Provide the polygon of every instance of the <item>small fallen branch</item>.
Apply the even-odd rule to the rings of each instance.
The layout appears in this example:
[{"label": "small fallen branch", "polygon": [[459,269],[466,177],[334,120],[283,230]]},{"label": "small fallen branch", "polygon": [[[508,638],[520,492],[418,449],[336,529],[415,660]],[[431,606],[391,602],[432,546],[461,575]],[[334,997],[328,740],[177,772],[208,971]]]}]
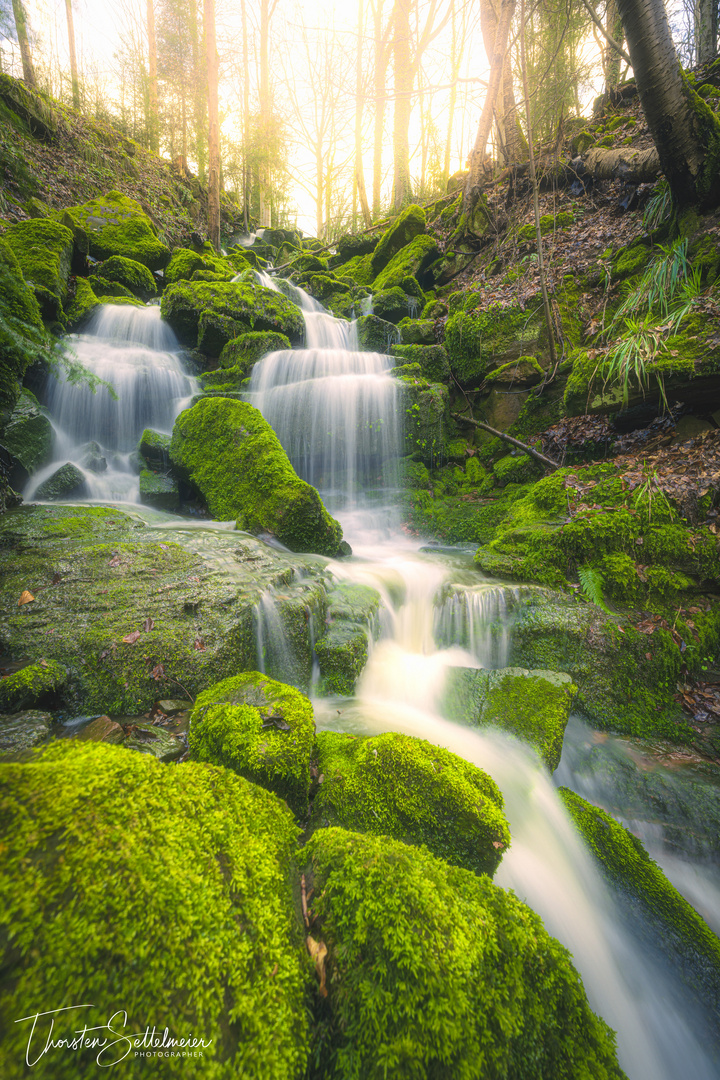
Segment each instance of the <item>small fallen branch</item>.
[{"label": "small fallen branch", "polygon": [[562,467],[559,463],[537,451],[506,433],[498,430],[485,423],[458,413],[451,413],[452,418],[460,422],[484,430],[498,438],[520,449],[552,472]]}]

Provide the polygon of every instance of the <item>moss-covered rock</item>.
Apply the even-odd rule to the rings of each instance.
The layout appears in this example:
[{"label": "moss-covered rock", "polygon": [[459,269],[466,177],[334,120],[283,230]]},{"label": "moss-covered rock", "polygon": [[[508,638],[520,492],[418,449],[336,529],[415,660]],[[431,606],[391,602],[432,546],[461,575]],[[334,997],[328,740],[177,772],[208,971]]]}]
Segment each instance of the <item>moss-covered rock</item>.
[{"label": "moss-covered rock", "polygon": [[137,447],[138,452],[150,469],[156,470],[165,470],[169,467],[170,459],[170,449],[171,435],[146,428],[143,432]]},{"label": "moss-covered rock", "polygon": [[26,710],[9,715],[0,715],[0,761],[8,760],[11,756],[20,755],[24,756],[25,752],[47,741],[52,731],[52,717],[49,713],[36,710]]},{"label": "moss-covered rock", "polygon": [[[435,239],[427,234],[421,234],[416,236],[396,253],[374,279],[373,286],[374,291],[382,291],[398,286],[402,288],[404,279],[411,277],[416,279],[421,278],[424,270],[437,258],[439,253]],[[380,248],[380,244],[372,257],[374,260]]]},{"label": "moss-covered rock", "polygon": [[64,226],[53,220],[45,218],[26,220],[10,226],[3,234],[3,239],[15,256],[25,279],[33,288],[44,315],[48,319],[62,319],[64,315],[63,306],[66,299],[73,252],[73,234]]},{"label": "moss-covered rock", "polygon": [[601,872],[610,884],[622,891],[652,924],[652,942],[660,944],[681,964],[685,978],[703,1000],[708,1001],[716,1012],[720,1004],[720,941],[697,912],[678,892],[647,853],[641,842],[610,815],[566,788],[560,788],[559,792],[565,806],[576,826],[598,861]]},{"label": "moss-covered rock", "polygon": [[412,319],[408,317],[401,320],[398,325],[401,335],[402,345],[419,345],[432,346],[436,345],[435,325],[432,320]]},{"label": "moss-covered rock", "polygon": [[85,497],[87,490],[85,475],[73,463],[66,463],[58,469],[36,489],[35,499],[52,501]]},{"label": "moss-covered rock", "polygon": [[396,327],[390,322],[375,315],[366,315],[358,318],[355,322],[354,327],[358,350],[388,354],[393,343],[399,341],[399,334]]},{"label": "moss-covered rock", "polygon": [[328,592],[326,597],[325,630],[315,643],[315,652],[320,670],[320,691],[348,696],[353,694],[358,679],[368,659],[368,636],[377,629],[377,617],[380,605],[380,594],[368,586],[344,582]]},{"label": "moss-covered rock", "polygon": [[94,274],[89,277],[88,281],[94,293],[105,298],[134,298],[134,292],[119,281],[109,280],[104,278],[98,274]]},{"label": "moss-covered rock", "polygon": [[139,298],[146,301],[155,296],[157,292],[157,287],[155,279],[149,269],[143,264],[132,259],[117,255],[104,261],[98,269],[99,275],[106,280],[118,282],[123,285]]},{"label": "moss-covered rock", "polygon": [[480,727],[497,727],[512,734],[533,746],[551,771],[557,768],[561,757],[564,733],[577,689],[569,675],[553,671],[510,668],[489,671],[477,669],[450,668],[446,688],[446,713],[454,721]]},{"label": "moss-covered rock", "polygon": [[223,348],[220,354],[219,361],[221,367],[241,370],[245,376],[249,375],[252,367],[255,363],[270,352],[288,350],[292,347],[290,341],[284,334],[265,331],[256,331],[242,334],[227,343]]},{"label": "moss-covered rock", "polygon": [[522,356],[515,360],[503,365],[488,373],[485,378],[485,382],[489,384],[494,383],[531,387],[536,385],[543,380],[545,372],[534,356]]},{"label": "moss-covered rock", "polygon": [[28,366],[36,360],[38,352],[46,345],[46,333],[43,326],[40,308],[32,289],[25,281],[18,261],[11,247],[0,236],[0,405],[13,407],[20,391],[20,381]]},{"label": "moss-covered rock", "polygon": [[415,238],[426,231],[426,218],[424,210],[418,205],[412,203],[401,213],[383,234],[372,253],[370,261],[373,277],[377,276],[388,264],[397,253]]},{"label": "moss-covered rock", "polygon": [[[53,1038],[74,1037],[81,1025],[105,1025],[113,1015],[117,1038],[153,1027],[175,1039],[203,1039],[200,1069],[224,1080],[246,1072],[249,1060],[256,1075],[294,1080],[305,1071],[308,1037],[305,1007],[307,963],[292,889],[297,829],[288,810],[275,797],[226,770],[193,763],[170,769],[144,754],[129,753],[121,747],[64,740],[35,755],[30,763],[0,766],[0,793],[8,835],[2,851],[1,919],[5,927],[2,962],[6,977],[0,989],[0,1015],[8,1031],[3,1050],[4,1076],[21,1077],[30,1033],[29,1022],[15,1024],[19,1000],[63,1002],[71,1012],[56,1016]],[[50,1050],[44,1062],[57,1080],[84,1078],[98,1073],[98,1046],[78,1053]],[[100,1065],[119,1061],[124,1075],[133,1079],[148,1075],[148,1061],[127,1051],[124,1040],[101,1052]],[[167,1076],[188,1072],[188,1060],[168,1058],[161,1069]],[[48,1032],[45,1028],[34,1037],[42,1049]]]},{"label": "moss-covered rock", "polygon": [[4,415],[0,411],[0,442],[30,475],[50,461],[53,447],[53,429],[45,410],[41,407],[33,394],[28,390],[23,388],[12,411],[8,410]]},{"label": "moss-covered rock", "polygon": [[510,832],[503,813],[503,797],[493,780],[483,771],[459,757],[424,740],[392,732],[367,739],[325,731],[317,738],[317,768],[322,780],[313,800],[310,830],[336,825],[353,831],[388,836],[408,844],[427,847],[437,857],[477,873],[493,875],[510,841]]},{"label": "moss-covered rock", "polygon": [[404,344],[391,346],[390,354],[399,357],[405,365],[419,364],[422,376],[430,382],[448,382],[451,377],[450,366],[446,349],[442,345]]},{"label": "moss-covered rock", "polygon": [[410,364],[396,368],[392,373],[400,382],[403,392],[404,432],[404,451],[406,455],[420,454],[425,462],[431,462],[440,455],[441,449],[445,442],[445,433],[449,407],[449,399],[448,388],[442,384],[429,381],[422,376],[419,364]]},{"label": "moss-covered rock", "polygon": [[83,278],[76,278],[75,295],[69,304],[66,313],[68,330],[75,332],[80,331],[93,313],[100,305],[100,301],[96,295],[89,281]]},{"label": "moss-covered rock", "polygon": [[179,281],[166,289],[162,299],[161,309],[163,318],[171,325],[181,342],[193,347],[197,345],[201,315],[206,312],[228,317],[248,330],[271,331],[286,335],[293,344],[303,344],[305,332],[304,323],[299,309],[282,294],[247,281],[231,282],[197,282]]},{"label": "moss-covered rock", "polygon": [[29,665],[5,677],[0,680],[0,711],[9,712],[39,706],[51,706],[57,704],[68,677],[67,670],[60,664],[52,660],[43,659],[37,663]]},{"label": "moss-covered rock", "polygon": [[164,278],[167,285],[183,280],[190,280],[195,270],[202,270],[205,265],[204,257],[191,249],[177,248],[173,250],[172,255],[164,271]]},{"label": "moss-covered rock", "polygon": [[233,318],[207,309],[201,313],[198,324],[197,337],[197,351],[210,358],[218,358],[226,345],[237,336],[241,327]]},{"label": "moss-covered rock", "polygon": [[307,815],[310,778],[310,764],[315,732],[313,710],[310,701],[297,690],[257,672],[251,672],[222,681],[199,695],[192,711],[189,744],[194,759],[223,766],[275,793],[302,819]]},{"label": "moss-covered rock", "polygon": [[496,482],[501,487],[510,483],[517,484],[522,484],[535,477],[539,476],[542,470],[540,465],[528,455],[518,451],[517,455],[508,453],[493,464],[493,475]]},{"label": "moss-covered rock", "polygon": [[177,510],[180,503],[179,488],[177,480],[173,477],[153,472],[147,469],[142,469],[139,478],[139,494],[140,502],[158,509],[171,512]]},{"label": "moss-covered rock", "polygon": [[475,385],[482,381],[487,373],[521,356],[535,352],[543,330],[542,314],[540,310],[527,311],[517,306],[502,307],[493,304],[484,310],[476,310],[475,294],[468,293],[464,309],[450,315],[446,324],[445,341],[453,373],[464,385]]},{"label": "moss-covered rock", "polygon": [[326,511],[316,490],[297,476],[276,436],[259,411],[249,404],[224,398],[207,398],[180,414],[174,426],[171,447],[171,460],[201,493],[214,516],[224,520],[236,517],[238,529],[271,533],[292,550],[312,552],[333,556],[337,553],[342,536],[341,527]]},{"label": "moss-covered rock", "polygon": [[394,287],[375,293],[373,297],[373,310],[376,316],[383,320],[396,324],[408,316],[408,296],[398,285]]},{"label": "moss-covered rock", "polygon": [[335,271],[335,276],[341,280],[352,283],[358,286],[370,286],[374,277],[371,264],[371,254],[356,255]]},{"label": "moss-covered rock", "polygon": [[319,1036],[329,1052],[328,1069],[337,1080],[428,1077],[514,1077],[518,1080],[536,1080],[540,1076],[574,1080],[581,1076],[620,1080],[624,1077],[616,1062],[613,1033],[590,1010],[580,980],[565,949],[546,933],[539,918],[513,895],[494,886],[491,881],[394,840],[332,828],[316,831],[306,848],[306,881],[313,890],[308,912],[321,928],[328,955],[325,963],[328,997]]},{"label": "moss-covered rock", "polygon": [[151,271],[163,269],[170,260],[170,249],[158,239],[152,223],[138,202],[116,191],[111,191],[106,195],[92,200],[82,205],[67,208],[76,223],[86,230],[89,238],[90,253],[95,259],[104,260],[117,255],[142,264]]}]

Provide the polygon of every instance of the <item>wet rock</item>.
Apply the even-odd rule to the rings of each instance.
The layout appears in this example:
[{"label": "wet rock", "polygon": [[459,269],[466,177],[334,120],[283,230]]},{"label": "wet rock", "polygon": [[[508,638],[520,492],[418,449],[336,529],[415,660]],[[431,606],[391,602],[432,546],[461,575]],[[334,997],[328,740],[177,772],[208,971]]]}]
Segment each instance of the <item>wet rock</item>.
[{"label": "wet rock", "polygon": [[73,463],[67,463],[62,466],[38,487],[35,493],[35,498],[42,501],[53,501],[83,498],[87,493],[87,487],[85,478],[82,472]]},{"label": "wet rock", "polygon": [[161,762],[166,763],[176,760],[186,751],[183,741],[177,738],[162,728],[151,724],[134,724],[130,733],[124,739],[123,746],[127,749],[151,755]]},{"label": "wet rock", "polygon": [[433,320],[427,320],[406,318],[402,320],[398,326],[402,339],[402,345],[411,345],[436,346],[435,324]]},{"label": "wet rock", "polygon": [[446,349],[442,345],[430,344],[403,344],[391,346],[391,355],[397,356],[402,365],[419,363],[422,376],[430,382],[449,382],[451,378],[450,368]]},{"label": "wet rock", "polygon": [[563,736],[577,688],[568,674],[543,670],[512,668],[493,670],[450,668],[446,685],[447,715],[456,722],[479,727],[497,727],[532,745],[551,771],[557,768],[562,752]]},{"label": "wet rock", "polygon": [[40,705],[56,705],[67,681],[68,673],[64,666],[50,659],[43,659],[42,661],[28,665],[0,680],[0,711],[13,711]]},{"label": "wet rock", "polygon": [[228,368],[239,369],[245,377],[249,375],[253,365],[264,356],[271,352],[291,349],[290,340],[283,334],[271,332],[252,331],[240,335],[227,343],[220,354],[219,360],[221,368]]},{"label": "wet rock", "polygon": [[404,430],[404,455],[419,455],[427,462],[434,462],[439,450],[446,442],[445,434],[449,417],[449,391],[444,384],[431,382],[424,378],[419,364],[413,363],[396,367],[392,374],[401,382],[405,417]]},{"label": "wet rock", "polygon": [[33,748],[46,740],[51,732],[52,722],[52,717],[49,713],[33,710],[27,710],[8,715],[0,715],[0,757],[19,753]]},{"label": "wet rock", "polygon": [[169,434],[159,432],[147,427],[143,432],[137,447],[137,451],[150,469],[155,470],[164,470],[168,468],[170,460],[169,455],[171,438]]},{"label": "wet rock", "polygon": [[155,473],[143,468],[140,473],[140,502],[158,509],[171,512],[177,509],[180,503],[179,488],[178,482],[174,477]]},{"label": "wet rock", "polygon": [[167,716],[172,716],[187,710],[189,706],[188,700],[166,699],[162,699],[156,703],[158,709]]},{"label": "wet rock", "polygon": [[105,715],[96,718],[82,728],[76,737],[79,741],[106,742],[113,744],[122,742],[125,736],[122,726]]},{"label": "wet rock", "polygon": [[93,441],[86,444],[82,449],[80,459],[80,463],[83,468],[96,473],[101,473],[107,470],[107,462],[98,443]]},{"label": "wet rock", "polygon": [[384,354],[389,353],[391,345],[399,340],[399,334],[395,326],[390,322],[375,315],[366,315],[358,318],[355,324],[355,328],[359,350]]},{"label": "wet rock", "polygon": [[[45,409],[41,407],[33,394],[23,387],[11,412],[0,415],[0,440],[26,475],[31,475],[51,460],[53,441],[53,429]],[[11,484],[18,481],[12,470],[8,479]]]},{"label": "wet rock", "polygon": [[229,318],[239,324],[232,338],[243,330],[270,331],[285,334],[293,344],[302,345],[305,338],[305,325],[299,309],[284,295],[249,281],[227,282],[196,282],[180,281],[169,286],[164,292],[161,307],[163,317],[173,328],[181,342],[192,347],[196,347],[201,316],[207,312]]},{"label": "wet rock", "polygon": [[365,666],[368,656],[368,636],[376,627],[380,601],[380,594],[370,587],[357,584],[344,583],[327,593],[326,630],[316,643],[315,648],[321,675],[320,692],[349,696],[353,694],[357,681]]}]

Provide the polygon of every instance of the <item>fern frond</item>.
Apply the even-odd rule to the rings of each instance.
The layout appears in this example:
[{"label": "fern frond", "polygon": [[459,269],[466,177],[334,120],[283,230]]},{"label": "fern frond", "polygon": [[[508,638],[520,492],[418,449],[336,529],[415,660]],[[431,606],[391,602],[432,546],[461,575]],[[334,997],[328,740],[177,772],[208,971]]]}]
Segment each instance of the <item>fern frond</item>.
[{"label": "fern frond", "polygon": [[600,607],[604,611],[610,615],[610,611],[605,602],[603,591],[604,581],[603,575],[598,569],[593,567],[581,566],[578,570],[578,575],[582,588],[582,592],[586,599]]}]

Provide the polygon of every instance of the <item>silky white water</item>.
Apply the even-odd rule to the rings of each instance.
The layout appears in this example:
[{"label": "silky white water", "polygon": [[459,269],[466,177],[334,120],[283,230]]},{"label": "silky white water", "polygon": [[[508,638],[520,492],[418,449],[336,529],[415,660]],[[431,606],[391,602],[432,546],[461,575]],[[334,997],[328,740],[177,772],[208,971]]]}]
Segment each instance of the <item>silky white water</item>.
[{"label": "silky white water", "polygon": [[33,476],[24,493],[26,499],[31,500],[40,485],[67,461],[75,464],[84,475],[87,498],[137,502],[139,488],[137,470],[131,468],[129,458],[146,426],[162,432],[170,432],[175,418],[197,390],[197,381],[184,372],[177,340],[171,328],[161,320],[159,306],[104,305],[92,316],[84,334],[70,336],[66,343],[84,369],[112,387],[115,397],[102,385],[93,393],[86,385],[50,378],[46,391],[46,400],[55,431],[53,462]]}]

